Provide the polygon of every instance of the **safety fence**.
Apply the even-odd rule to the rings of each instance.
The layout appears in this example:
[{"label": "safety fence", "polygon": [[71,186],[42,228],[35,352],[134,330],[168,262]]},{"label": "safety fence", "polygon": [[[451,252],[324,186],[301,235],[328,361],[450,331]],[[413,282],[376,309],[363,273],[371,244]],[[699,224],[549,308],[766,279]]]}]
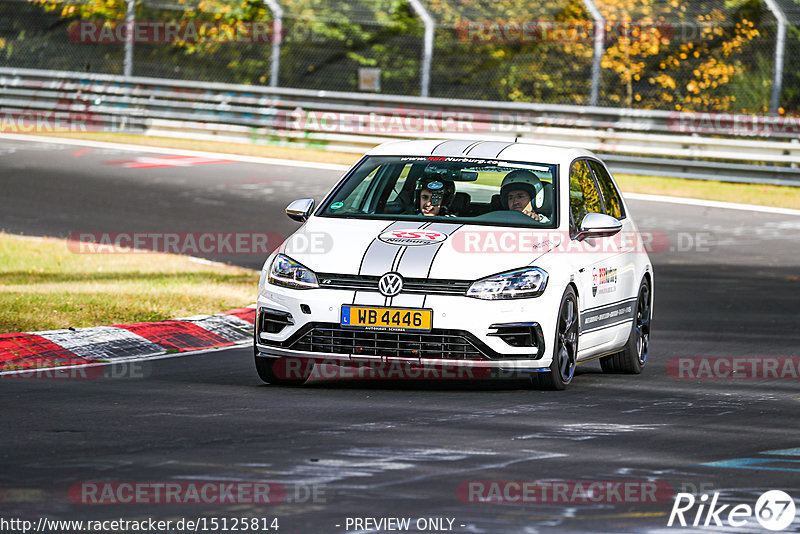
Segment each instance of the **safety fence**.
[{"label": "safety fence", "polygon": [[604,156],[614,171],[635,174],[800,186],[800,120],[785,117],[635,110],[616,108],[473,101],[288,89],[226,84],[199,84],[185,81],[22,69],[0,68],[0,132],[17,133],[60,131],[133,132],[156,136],[303,147],[361,153],[381,142],[403,139],[493,139],[589,148]]},{"label": "safety fence", "polygon": [[0,66],[274,87],[458,99],[728,113],[797,113],[800,109],[800,30],[800,4],[795,0],[652,0],[640,3],[629,0],[469,0],[155,0],[0,0]]}]

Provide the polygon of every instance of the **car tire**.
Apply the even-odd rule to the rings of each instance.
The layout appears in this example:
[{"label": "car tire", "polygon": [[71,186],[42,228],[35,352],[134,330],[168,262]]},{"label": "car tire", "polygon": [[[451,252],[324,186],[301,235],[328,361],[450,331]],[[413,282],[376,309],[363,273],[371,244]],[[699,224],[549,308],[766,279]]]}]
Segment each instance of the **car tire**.
[{"label": "car tire", "polygon": [[[310,376],[314,366],[308,362],[294,358],[283,357],[279,358],[263,357],[255,355],[255,367],[260,378],[263,382],[275,385],[298,386],[304,385]],[[298,369],[300,373],[297,378],[286,378],[286,369]]]},{"label": "car tire", "polygon": [[532,386],[540,389],[563,390],[573,379],[576,365],[579,335],[578,330],[579,320],[577,296],[572,286],[568,286],[562,297],[557,318],[556,331],[553,349],[553,359],[548,371],[531,374],[531,382]]},{"label": "car tire", "polygon": [[600,364],[603,371],[607,373],[626,374],[640,374],[646,362],[648,354],[651,317],[651,294],[649,282],[645,278],[640,287],[637,302],[637,307],[629,337],[622,351],[600,359]]}]

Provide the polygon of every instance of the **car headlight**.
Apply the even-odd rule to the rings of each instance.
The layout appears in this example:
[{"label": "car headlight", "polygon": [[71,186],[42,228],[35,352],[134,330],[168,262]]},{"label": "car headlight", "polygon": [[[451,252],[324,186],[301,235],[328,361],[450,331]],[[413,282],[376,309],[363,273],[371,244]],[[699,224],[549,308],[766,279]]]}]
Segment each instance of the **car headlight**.
[{"label": "car headlight", "polygon": [[297,289],[319,288],[317,277],[315,273],[301,264],[282,254],[278,254],[274,259],[269,269],[269,274],[268,279],[270,284]]},{"label": "car headlight", "polygon": [[498,300],[537,297],[545,290],[548,278],[547,272],[537,267],[531,267],[491,276],[474,282],[467,291],[466,296],[487,300]]}]

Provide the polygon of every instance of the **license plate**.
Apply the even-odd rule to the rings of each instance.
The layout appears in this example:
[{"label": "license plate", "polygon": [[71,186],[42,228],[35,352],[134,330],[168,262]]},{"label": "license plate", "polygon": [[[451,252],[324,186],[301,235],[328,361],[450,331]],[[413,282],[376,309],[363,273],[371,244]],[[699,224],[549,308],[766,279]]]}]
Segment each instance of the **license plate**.
[{"label": "license plate", "polygon": [[418,330],[423,331],[430,331],[432,327],[432,310],[425,309],[394,308],[342,305],[340,326],[381,330],[398,331]]}]

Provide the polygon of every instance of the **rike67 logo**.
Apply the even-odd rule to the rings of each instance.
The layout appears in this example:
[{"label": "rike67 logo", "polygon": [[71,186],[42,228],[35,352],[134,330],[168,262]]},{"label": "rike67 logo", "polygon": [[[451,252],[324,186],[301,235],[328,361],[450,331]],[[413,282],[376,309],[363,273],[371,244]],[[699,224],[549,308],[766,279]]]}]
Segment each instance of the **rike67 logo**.
[{"label": "rike67 logo", "polygon": [[689,493],[677,493],[667,526],[694,527],[720,527],[735,528],[746,527],[751,528],[756,527],[753,517],[762,528],[771,531],[784,531],[795,521],[796,509],[793,498],[785,492],[778,490],[771,490],[762,494],[752,506],[748,504],[719,504],[720,493],[716,492],[710,498],[708,494],[702,494],[699,498]]}]

